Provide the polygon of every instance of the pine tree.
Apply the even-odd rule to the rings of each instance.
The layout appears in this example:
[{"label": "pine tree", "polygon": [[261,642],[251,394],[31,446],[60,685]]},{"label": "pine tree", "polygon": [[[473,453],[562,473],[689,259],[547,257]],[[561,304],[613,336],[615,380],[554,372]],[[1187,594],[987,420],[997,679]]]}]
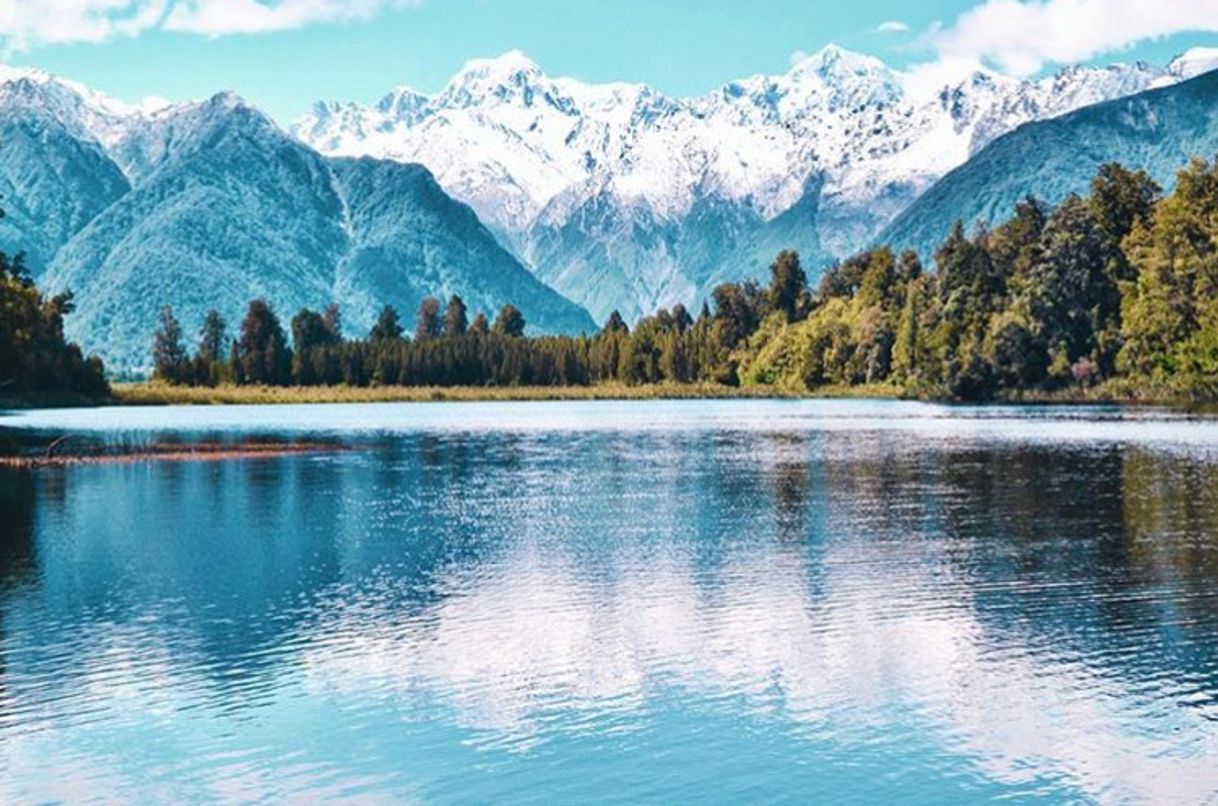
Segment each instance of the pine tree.
[{"label": "pine tree", "polygon": [[801,296],[805,294],[807,289],[807,278],[796,252],[784,249],[770,267],[771,281],[767,294],[767,301],[770,309],[782,312],[788,322],[796,320]]},{"label": "pine tree", "polygon": [[311,385],[321,382],[333,382],[334,378],[328,377],[325,349],[339,344],[340,340],[335,338],[334,321],[329,315],[323,315],[308,309],[303,309],[292,318],[290,325],[293,343],[292,360],[292,375],[295,382],[300,385]]},{"label": "pine tree", "polygon": [[401,340],[403,331],[398,313],[392,305],[385,305],[381,311],[377,321],[370,333],[369,337],[372,342],[377,343]]},{"label": "pine tree", "polygon": [[160,325],[155,333],[152,353],[154,367],[153,378],[173,384],[181,383],[185,380],[187,364],[187,354],[182,341],[182,329],[170,306],[166,305],[161,308],[159,315]]},{"label": "pine tree", "polygon": [[443,335],[447,337],[457,337],[465,334],[468,326],[467,311],[466,307],[460,296],[454,294],[450,299],[446,308],[443,320]]},{"label": "pine tree", "polygon": [[603,333],[622,333],[624,334],[629,332],[629,328],[623,319],[619,311],[615,309],[611,312],[602,329]]},{"label": "pine tree", "polygon": [[491,331],[499,335],[511,337],[523,337],[526,324],[525,319],[519,310],[513,305],[509,303],[502,308],[496,318]]},{"label": "pine tree", "polygon": [[228,342],[227,329],[227,324],[219,312],[211,309],[206,316],[199,334],[198,356],[207,363],[224,362],[226,355],[226,347]]},{"label": "pine tree", "polygon": [[291,353],[280,321],[266,301],[260,298],[251,302],[241,325],[240,332],[233,351],[234,376],[238,383],[253,384],[286,385],[291,381]]},{"label": "pine tree", "polygon": [[336,344],[342,341],[342,320],[340,310],[336,303],[330,303],[324,312],[323,321],[324,326],[329,335],[329,340],[331,344]]},{"label": "pine tree", "polygon": [[442,326],[439,301],[435,298],[430,296],[423,299],[420,304],[416,316],[416,324],[415,339],[419,340],[441,336]]}]

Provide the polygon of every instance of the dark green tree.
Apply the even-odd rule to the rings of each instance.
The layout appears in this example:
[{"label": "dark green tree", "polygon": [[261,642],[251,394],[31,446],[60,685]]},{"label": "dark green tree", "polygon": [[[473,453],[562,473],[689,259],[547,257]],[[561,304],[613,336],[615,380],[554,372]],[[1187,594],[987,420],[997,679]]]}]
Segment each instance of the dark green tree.
[{"label": "dark green tree", "polygon": [[239,384],[287,385],[291,379],[291,354],[281,323],[267,302],[262,298],[252,301],[242,322],[232,355],[234,378]]},{"label": "dark green tree", "polygon": [[336,303],[332,303],[327,306],[323,316],[323,323],[330,337],[330,343],[336,344],[342,341],[343,337],[342,330],[342,319],[340,309]]},{"label": "dark green tree", "polygon": [[611,312],[604,325],[602,331],[607,334],[616,333],[622,333],[624,334],[629,332],[629,327],[623,319],[619,311],[615,309]]},{"label": "dark green tree", "polygon": [[159,325],[154,335],[153,353],[153,378],[176,385],[186,380],[188,359],[182,339],[182,329],[174,314],[171,306],[166,305],[162,307],[159,313]]},{"label": "dark green tree", "polygon": [[373,343],[395,341],[402,339],[403,331],[398,313],[392,305],[385,305],[382,309],[375,324],[371,330],[369,338]]},{"label": "dark green tree", "polygon": [[464,335],[468,329],[467,309],[461,297],[453,294],[446,307],[443,319],[443,335],[447,337],[458,337]]},{"label": "dark green tree", "polygon": [[48,298],[36,287],[26,267],[23,255],[10,256],[0,251],[0,397],[21,396],[32,393],[102,398],[110,393],[101,362],[94,357],[84,358],[78,346],[65,340],[63,333],[63,319],[73,311],[72,293],[64,292]]},{"label": "dark green tree", "polygon": [[1117,244],[1124,239],[1137,224],[1147,222],[1162,191],[1159,185],[1143,170],[1130,171],[1117,163],[1108,163],[1101,166],[1091,185],[1090,206],[1098,226]]},{"label": "dark green tree", "polygon": [[435,298],[430,296],[423,299],[420,304],[416,316],[416,325],[415,336],[416,340],[437,337],[442,334],[442,321],[439,301]]},{"label": "dark green tree", "polygon": [[672,307],[671,313],[673,325],[677,331],[682,333],[691,328],[693,324],[693,320],[683,303],[678,303]]},{"label": "dark green tree", "polygon": [[770,267],[771,280],[767,295],[767,300],[771,309],[782,313],[788,322],[796,320],[800,312],[801,302],[807,302],[807,278],[800,262],[799,256],[795,251],[783,250]]},{"label": "dark green tree", "polygon": [[761,319],[765,302],[765,293],[753,280],[741,284],[733,283],[721,284],[713,290],[712,295],[715,302],[715,318],[719,324],[719,335],[722,345],[729,349],[734,347],[757,329]]},{"label": "dark green tree", "polygon": [[330,360],[334,353],[333,348],[341,343],[340,331],[336,325],[336,309],[323,315],[306,308],[296,314],[290,322],[293,343],[292,360],[292,379],[299,385],[309,385],[338,382],[339,373],[336,367],[332,368]]},{"label": "dark green tree", "polygon": [[201,327],[199,335],[198,356],[208,363],[221,362],[225,361],[228,342],[227,323],[218,311],[212,310],[207,314]]},{"label": "dark green tree", "polygon": [[526,323],[522,314],[515,306],[509,303],[503,306],[496,318],[492,327],[492,332],[499,335],[510,337],[523,337]]}]

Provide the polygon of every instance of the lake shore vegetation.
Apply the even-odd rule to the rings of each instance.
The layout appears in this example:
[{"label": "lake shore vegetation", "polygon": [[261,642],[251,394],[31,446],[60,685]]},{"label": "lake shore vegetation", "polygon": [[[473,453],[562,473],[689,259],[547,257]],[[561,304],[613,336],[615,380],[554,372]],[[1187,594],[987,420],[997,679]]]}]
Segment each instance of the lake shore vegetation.
[{"label": "lake shore vegetation", "polygon": [[[630,324],[614,311],[596,334],[528,335],[525,313],[508,303],[492,317],[469,311],[460,296],[422,301],[409,334],[398,311],[386,305],[365,338],[347,338],[339,308],[303,309],[284,323],[266,300],[254,299],[233,335],[218,311],[206,316],[192,351],[171,306],[163,307],[152,347],[153,384],[115,384],[112,400],[122,403],[330,402],[358,400],[498,400],[771,396],[876,396],[965,401],[1106,401],[1208,403],[1218,398],[1218,163],[1195,160],[1179,173],[1174,191],[1166,196],[1147,174],[1110,164],[1101,167],[1086,196],[1071,195],[1054,208],[1030,197],[1019,203],[1009,221],[967,232],[958,221],[934,255],[932,272],[915,253],[879,246],[831,266],[812,287],[796,253],[784,250],[772,263],[768,285],[751,280],[718,285],[695,315],[679,303]],[[63,340],[63,317],[72,311],[70,293],[47,298],[33,285],[20,259],[0,258],[0,396],[71,393],[89,401],[109,394],[100,363]]]},{"label": "lake shore vegetation", "polygon": [[[1088,196],[1070,196],[1054,209],[1031,197],[1019,203],[1011,220],[969,232],[958,222],[934,255],[934,271],[926,271],[918,255],[880,246],[840,262],[810,287],[797,253],[781,252],[770,268],[769,285],[749,281],[718,285],[696,316],[679,304],[629,324],[615,311],[596,335],[527,337],[524,314],[507,304],[490,323],[483,313],[471,318],[461,297],[424,300],[416,314],[413,334],[405,334],[398,311],[386,306],[367,339],[344,339],[338,309],[302,310],[285,327],[262,299],[253,302],[226,357],[219,314],[210,317],[193,359],[180,347],[180,330],[167,309],[155,347],[157,379],[177,386],[419,388],[420,392],[382,392],[392,399],[434,399],[453,387],[450,399],[495,398],[474,389],[581,389],[577,392],[508,392],[506,397],[645,397],[723,395],[728,388],[769,395],[867,394],[879,389],[899,396],[947,400],[1103,400],[1204,402],[1218,397],[1218,165],[1196,160],[1181,172],[1174,192],[1166,197],[1148,176],[1110,163],[1098,171]],[[286,396],[314,400],[325,396],[297,391]],[[144,390],[128,398],[173,397]],[[202,396],[206,399],[240,397],[230,392]]]}]

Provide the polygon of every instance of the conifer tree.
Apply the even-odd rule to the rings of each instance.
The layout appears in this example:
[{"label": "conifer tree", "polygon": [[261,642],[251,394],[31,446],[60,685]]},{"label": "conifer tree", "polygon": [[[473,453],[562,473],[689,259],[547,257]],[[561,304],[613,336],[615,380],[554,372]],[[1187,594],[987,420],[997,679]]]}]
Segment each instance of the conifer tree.
[{"label": "conifer tree", "polygon": [[458,337],[465,334],[468,326],[467,311],[466,307],[460,296],[454,294],[450,299],[446,307],[443,320],[443,335],[447,337]]},{"label": "conifer tree", "polygon": [[403,331],[398,313],[392,305],[385,305],[382,309],[375,324],[372,329],[369,337],[372,342],[377,343],[401,340]]},{"label": "conifer tree", "polygon": [[796,319],[800,302],[807,289],[807,278],[796,252],[784,249],[778,256],[770,268],[771,280],[767,295],[767,301],[771,310],[780,311],[788,322]]},{"label": "conifer tree", "polygon": [[153,378],[174,384],[185,381],[187,362],[187,354],[182,341],[182,329],[174,314],[171,306],[166,305],[161,308],[159,315],[159,326],[154,335],[153,354]]},{"label": "conifer tree", "polygon": [[201,327],[199,335],[198,356],[208,363],[221,362],[225,360],[228,341],[227,330],[227,324],[219,312],[213,309],[207,314]]},{"label": "conifer tree", "polygon": [[440,336],[442,332],[442,325],[439,300],[430,296],[423,299],[420,304],[416,316],[416,324],[415,339],[420,340]]},{"label": "conifer tree", "polygon": [[619,311],[615,309],[611,312],[602,329],[603,332],[608,334],[617,333],[629,333],[629,328],[623,319]]},{"label": "conifer tree", "polygon": [[291,378],[291,353],[282,327],[279,320],[266,300],[260,298],[251,302],[242,323],[232,356],[235,380],[239,383],[252,384],[287,385]]},{"label": "conifer tree", "polygon": [[496,318],[491,331],[501,336],[516,337],[523,337],[526,324],[525,319],[519,310],[510,303],[503,306]]}]

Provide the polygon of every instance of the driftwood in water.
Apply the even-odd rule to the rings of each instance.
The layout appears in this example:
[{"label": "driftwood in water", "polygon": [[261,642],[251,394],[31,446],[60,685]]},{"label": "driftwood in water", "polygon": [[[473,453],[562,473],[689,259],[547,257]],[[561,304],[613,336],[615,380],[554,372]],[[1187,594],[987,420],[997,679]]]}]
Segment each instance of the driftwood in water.
[{"label": "driftwood in water", "polygon": [[230,443],[209,442],[189,443],[162,443],[109,452],[68,454],[55,452],[72,435],[63,435],[49,444],[42,456],[16,456],[0,457],[0,467],[39,467],[95,464],[126,464],[140,462],[180,462],[221,461],[336,452],[350,450],[350,446],[327,442],[295,442],[287,443],[265,442]]}]

